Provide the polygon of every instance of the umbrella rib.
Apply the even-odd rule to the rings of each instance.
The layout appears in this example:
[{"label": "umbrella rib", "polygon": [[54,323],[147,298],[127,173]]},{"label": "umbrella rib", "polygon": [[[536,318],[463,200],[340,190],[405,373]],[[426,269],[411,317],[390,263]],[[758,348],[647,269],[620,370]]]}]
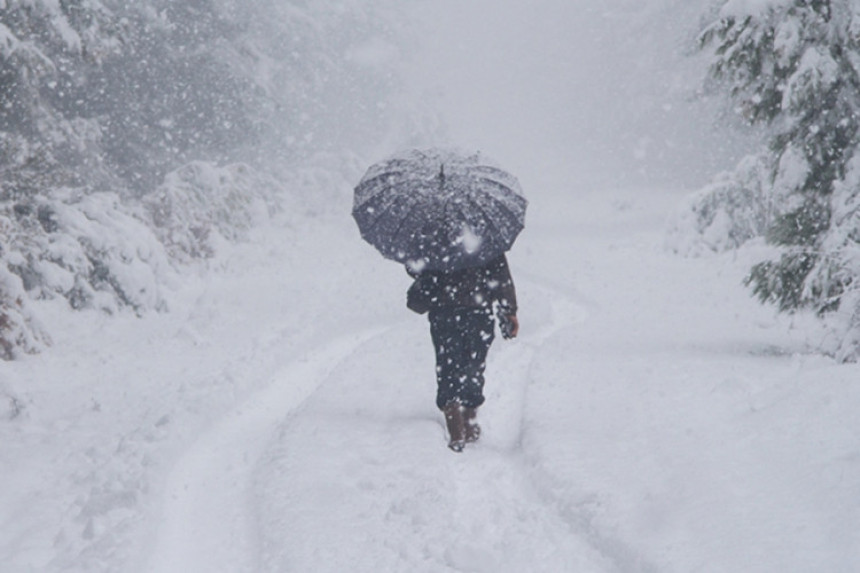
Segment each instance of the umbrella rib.
[{"label": "umbrella rib", "polygon": [[[489,217],[485,209],[476,201],[474,204],[476,208],[481,212],[484,218],[488,225],[492,227],[496,232],[495,234],[501,238],[506,242],[506,237],[503,237],[500,227],[497,223],[493,218]],[[480,189],[474,189],[471,193],[478,194],[482,194],[495,200],[491,195],[485,192]],[[503,216],[508,217],[507,212]]]},{"label": "umbrella rib", "polygon": [[400,233],[402,229],[413,213],[421,205],[417,201],[401,219],[399,224],[391,236],[392,240],[397,237]]},{"label": "umbrella rib", "polygon": [[516,203],[516,207],[521,209],[524,213],[528,203],[519,190],[507,186],[503,183],[490,179],[483,179],[483,180],[496,190],[502,192],[502,197],[496,197],[495,194],[491,193],[485,187],[478,190],[486,195],[485,196],[502,204],[507,208],[506,210],[511,216],[515,222],[519,223],[518,217],[514,211],[510,209],[508,203],[511,202]]},{"label": "umbrella rib", "polygon": [[[396,195],[390,204],[380,211],[371,224],[367,227],[366,232],[368,234],[375,229],[378,224],[385,219],[384,215],[400,202],[404,202],[410,198],[406,195]],[[411,213],[417,205],[415,205],[410,209],[409,213]]]},{"label": "umbrella rib", "polygon": [[[483,219],[487,222],[488,226],[492,227],[496,230],[497,234],[499,231],[498,227],[493,223],[487,215],[486,211],[476,203],[473,202],[471,205],[483,214]],[[470,218],[465,210],[461,207],[455,206],[452,208],[458,211],[462,219],[467,225]],[[450,197],[445,203],[445,210],[447,211],[449,203],[452,201]]]},{"label": "umbrella rib", "polygon": [[360,204],[356,205],[356,207],[360,207],[383,192],[385,188],[381,186],[371,185],[392,175],[386,171],[385,173],[381,173],[371,178],[361,182],[361,187],[369,187],[371,190]]},{"label": "umbrella rib", "polygon": [[480,181],[486,183],[490,187],[501,192],[502,197],[499,197],[494,194],[489,192],[486,188],[480,186],[477,190],[484,194],[486,196],[495,201],[507,200],[514,197],[522,198],[521,194],[517,192],[517,190],[510,186],[487,176],[480,177]]},{"label": "umbrella rib", "polygon": [[504,237],[502,237],[501,232],[499,228],[496,224],[488,215],[485,209],[476,203],[475,204],[475,208],[483,214],[483,218],[487,225],[495,230],[495,235],[498,236],[504,240]]}]

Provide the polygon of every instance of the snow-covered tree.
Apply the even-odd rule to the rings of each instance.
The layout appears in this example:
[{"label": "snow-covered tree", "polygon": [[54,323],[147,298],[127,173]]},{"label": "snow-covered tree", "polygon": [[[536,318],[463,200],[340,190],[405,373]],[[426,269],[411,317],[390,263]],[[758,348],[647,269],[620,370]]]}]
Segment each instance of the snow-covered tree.
[{"label": "snow-covered tree", "polygon": [[33,165],[29,171],[43,174],[30,185],[3,184],[4,194],[18,196],[44,187],[45,173],[55,173],[50,182],[89,186],[123,185],[142,192],[155,186],[166,172],[192,158],[215,157],[233,147],[237,141],[247,141],[252,129],[250,111],[255,103],[251,84],[231,72],[223,52],[237,49],[230,43],[241,31],[224,18],[214,0],[126,2],[115,0],[81,0],[62,2],[10,0],[0,7],[0,102],[2,106],[1,130],[5,132],[8,151],[0,168],[20,175],[28,172],[20,163]]},{"label": "snow-covered tree", "polygon": [[[852,293],[860,274],[860,259],[855,255],[860,237],[860,217],[856,210],[860,189],[858,141],[860,130],[860,4],[853,0],[727,0],[716,9],[700,37],[700,47],[710,55],[710,79],[729,94],[736,109],[748,122],[766,127],[767,145],[754,160],[764,166],[757,193],[767,221],[764,233],[768,242],[778,248],[777,256],[754,265],[748,278],[748,284],[762,301],[775,303],[782,312],[808,308],[822,315],[837,310],[853,314],[857,301]],[[855,351],[843,346],[844,357]]]},{"label": "snow-covered tree", "polygon": [[11,357],[17,349],[36,350],[49,337],[41,335],[27,299],[65,297],[73,308],[134,309],[164,308],[158,289],[167,256],[173,265],[213,254],[216,235],[234,241],[273,204],[277,176],[286,181],[297,162],[320,152],[333,153],[360,140],[359,131],[371,141],[382,138],[390,123],[387,106],[393,80],[393,1],[349,0],[320,3],[291,0],[0,0],[0,356]]}]

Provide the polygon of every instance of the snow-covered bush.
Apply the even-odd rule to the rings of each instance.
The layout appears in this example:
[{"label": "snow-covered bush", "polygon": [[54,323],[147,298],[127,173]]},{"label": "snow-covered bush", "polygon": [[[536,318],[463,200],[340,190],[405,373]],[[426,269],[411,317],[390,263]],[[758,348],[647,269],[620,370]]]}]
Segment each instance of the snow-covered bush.
[{"label": "snow-covered bush", "polygon": [[277,190],[274,182],[244,165],[221,167],[196,161],[169,174],[162,186],[139,203],[108,192],[85,193],[78,189],[59,189],[47,196],[32,197],[22,201],[0,203],[0,356],[11,360],[19,351],[36,352],[50,340],[39,327],[32,308],[32,300],[64,297],[73,309],[92,308],[111,313],[128,308],[139,314],[167,308],[162,286],[175,274],[177,265],[214,254],[218,241],[239,241],[245,238],[252,227],[268,220],[276,205]]},{"label": "snow-covered bush", "polygon": [[[16,358],[21,352],[28,353],[34,353],[41,350],[50,343],[50,339],[33,315],[28,305],[28,299],[19,277],[13,274],[0,265],[0,359],[9,360]],[[4,224],[2,218],[0,218],[0,225]]]},{"label": "snow-covered bush", "polygon": [[[257,103],[253,86],[229,70],[224,53],[239,50],[233,43],[240,31],[224,16],[222,3],[209,0],[190,2],[95,0],[84,2],[60,2],[44,0],[10,0],[0,5],[0,134],[26,137],[26,157],[39,157],[38,173],[53,173],[59,184],[78,187],[131,188],[145,192],[158,183],[166,172],[197,156],[222,154],[253,135],[251,110]],[[7,179],[3,185],[5,194],[21,195],[41,191],[33,187],[17,188]],[[20,164],[0,155],[0,169],[15,171]],[[123,185],[104,184],[117,176]]]},{"label": "snow-covered bush", "polygon": [[169,174],[162,185],[144,199],[144,204],[152,221],[155,232],[173,258],[183,261],[212,256],[216,250],[216,241],[220,238],[232,241],[244,240],[251,228],[267,220],[276,208],[277,187],[275,183],[243,163],[221,167],[203,162],[193,162]]},{"label": "snow-covered bush", "polygon": [[[734,221],[719,223],[727,235],[717,239],[712,235],[720,229],[711,223],[690,227],[702,243],[735,246],[747,234],[728,236],[737,229],[748,227],[748,213],[760,212],[755,229],[777,248],[777,256],[754,265],[746,282],[756,296],[786,312],[808,309],[824,318],[834,312],[853,318],[858,312],[852,293],[860,271],[854,252],[860,237],[860,220],[853,215],[860,179],[855,175],[860,131],[860,5],[851,0],[731,0],[721,2],[700,37],[700,46],[710,57],[710,78],[714,86],[726,92],[737,110],[750,124],[764,126],[767,139],[765,149],[746,161],[760,163],[760,187],[749,180],[747,168],[739,168],[734,177],[699,193],[694,210],[720,212]],[[840,332],[834,335],[848,345],[837,352],[844,358],[857,358],[857,349],[846,349],[857,335],[858,320],[842,317],[828,317]],[[751,202],[740,210],[733,204],[738,199]],[[726,187],[746,190],[739,195],[725,192]]]},{"label": "snow-covered bush", "polygon": [[768,195],[763,188],[765,166],[758,156],[750,156],[743,161],[734,172],[725,173],[716,180],[687,199],[671,219],[667,239],[667,246],[676,253],[688,256],[695,256],[710,252],[721,252],[737,248],[752,239],[763,235],[772,216],[772,206]]},{"label": "snow-covered bush", "polygon": [[112,312],[125,305],[139,312],[164,306],[159,286],[170,267],[163,246],[142,219],[133,215],[115,193],[83,194],[76,190],[61,190],[49,197],[35,198],[8,206],[0,213],[10,228],[3,258],[7,268],[20,278],[24,290],[34,299],[65,297],[73,309],[96,308]]}]

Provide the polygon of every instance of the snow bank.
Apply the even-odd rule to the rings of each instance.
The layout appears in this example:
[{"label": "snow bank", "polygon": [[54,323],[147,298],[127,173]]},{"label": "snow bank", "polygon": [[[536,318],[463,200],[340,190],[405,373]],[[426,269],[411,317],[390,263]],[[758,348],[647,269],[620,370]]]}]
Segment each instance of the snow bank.
[{"label": "snow bank", "polygon": [[276,183],[243,164],[235,164],[221,167],[208,162],[196,161],[168,174],[164,183],[143,201],[156,233],[172,258],[180,261],[212,257],[219,239],[235,241],[244,239],[252,227],[267,220],[276,208]]},{"label": "snow bank", "polygon": [[114,313],[121,307],[130,307],[139,312],[162,306],[158,283],[162,281],[168,268],[167,259],[163,248],[145,222],[132,214],[129,206],[123,204],[117,194],[104,192],[84,195],[75,190],[64,189],[46,198],[41,197],[7,206],[3,213],[11,230],[5,261],[13,272],[21,278],[23,288],[35,299],[66,298],[73,309],[94,308]]},{"label": "snow bank", "polygon": [[198,259],[211,257],[223,242],[245,241],[253,227],[264,223],[276,209],[280,189],[274,181],[242,164],[222,166],[196,161],[169,174],[162,186],[140,204],[111,192],[85,193],[76,189],[60,189],[47,196],[6,204],[0,210],[0,279],[0,355],[9,360],[21,352],[37,352],[49,344],[50,338],[39,326],[37,301],[64,298],[72,309],[94,309],[112,314],[128,308],[138,315],[169,308],[164,286],[172,282],[180,267]]},{"label": "snow bank", "polygon": [[31,353],[41,350],[51,340],[38,323],[26,302],[27,298],[19,278],[0,266],[0,358],[7,360],[15,358],[22,352]]},{"label": "snow bank", "polygon": [[687,256],[696,256],[711,252],[722,252],[737,248],[750,240],[763,235],[772,216],[772,208],[762,185],[765,166],[757,156],[748,156],[733,173],[725,173],[716,181],[686,199],[670,218],[665,244],[670,251]]}]

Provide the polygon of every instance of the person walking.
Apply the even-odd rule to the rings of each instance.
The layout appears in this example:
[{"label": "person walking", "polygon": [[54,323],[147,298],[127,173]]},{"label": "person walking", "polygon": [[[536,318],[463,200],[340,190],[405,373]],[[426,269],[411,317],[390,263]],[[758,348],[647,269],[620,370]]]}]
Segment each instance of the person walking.
[{"label": "person walking", "polygon": [[407,265],[407,272],[415,279],[407,294],[407,306],[416,313],[428,315],[432,341],[435,348],[437,388],[436,405],[443,412],[449,436],[448,448],[460,453],[467,443],[478,441],[481,429],[477,421],[477,409],[486,401],[483,393],[486,358],[494,337],[495,326],[494,309],[498,318],[502,336],[507,339],[515,338],[519,332],[516,292],[506,257],[502,254],[485,265],[447,272],[435,271],[415,272]]},{"label": "person walking", "polygon": [[352,214],[363,239],[375,247],[382,256],[404,265],[414,281],[407,294],[407,305],[416,312],[428,314],[432,340],[436,351],[437,395],[436,404],[444,413],[452,450],[459,452],[469,443],[479,439],[481,429],[476,420],[477,410],[484,401],[483,391],[486,357],[495,332],[494,308],[504,338],[514,338],[518,332],[516,294],[505,254],[523,229],[528,202],[516,177],[479,152],[471,153],[453,148],[405,149],[371,165],[355,188]]}]

